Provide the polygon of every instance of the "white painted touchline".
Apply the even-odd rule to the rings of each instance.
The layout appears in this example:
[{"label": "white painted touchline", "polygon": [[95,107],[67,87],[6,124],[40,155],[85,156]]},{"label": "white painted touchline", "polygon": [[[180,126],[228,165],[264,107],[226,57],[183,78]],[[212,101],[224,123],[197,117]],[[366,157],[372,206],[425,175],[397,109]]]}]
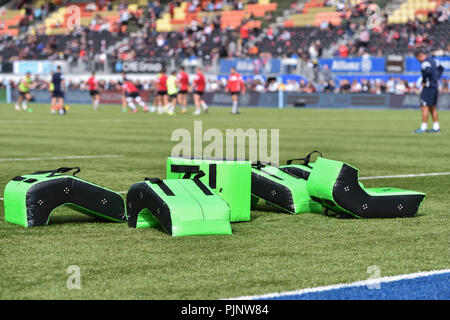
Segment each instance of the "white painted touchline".
[{"label": "white painted touchline", "polygon": [[333,285],[318,287],[308,288],[292,291],[281,292],[265,294],[262,295],[244,296],[233,298],[228,298],[223,300],[242,300],[263,299],[272,298],[295,295],[300,295],[308,293],[319,292],[341,289],[342,288],[355,287],[366,286],[397,281],[408,279],[412,279],[429,276],[447,273],[450,273],[450,269],[445,269],[441,270],[437,270],[424,272],[420,272],[408,274],[404,274],[395,276],[390,276],[378,278],[372,278],[367,280],[350,283],[345,283]]},{"label": "white painted touchline", "polygon": [[122,157],[125,155],[82,155],[80,156],[70,156],[50,157],[42,157],[22,158],[0,158],[0,162],[17,161],[32,161],[51,160],[57,160],[78,159],[86,159],[107,158],[115,158]]},{"label": "white painted touchline", "polygon": [[450,172],[437,172],[435,173],[427,173],[413,174],[393,175],[380,176],[364,177],[360,177],[359,180],[363,180],[380,179],[399,178],[409,178],[416,177],[433,176],[437,176],[450,175]]}]

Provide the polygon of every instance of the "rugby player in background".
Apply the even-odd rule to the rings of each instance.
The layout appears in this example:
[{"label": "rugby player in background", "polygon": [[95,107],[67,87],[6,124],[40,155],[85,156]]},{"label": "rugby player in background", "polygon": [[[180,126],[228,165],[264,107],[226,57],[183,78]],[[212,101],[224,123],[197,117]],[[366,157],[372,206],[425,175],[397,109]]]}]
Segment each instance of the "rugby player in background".
[{"label": "rugby player in background", "polygon": [[[416,59],[421,63],[422,83],[422,90],[420,96],[421,110],[422,120],[420,128],[416,129],[413,133],[422,133],[426,132],[435,133],[440,133],[440,126],[438,120],[437,104],[438,96],[438,90],[439,80],[444,71],[444,68],[436,63],[434,59],[423,51],[419,49],[415,54]],[[433,124],[431,129],[427,130],[428,122],[428,118],[431,113]]]},{"label": "rugby player in background", "polygon": [[178,82],[176,74],[176,71],[173,71],[169,77],[167,79],[167,85],[168,103],[166,106],[166,112],[170,115],[174,115],[175,107],[177,102],[178,86]]},{"label": "rugby player in background", "polygon": [[133,83],[133,82],[125,78],[122,86],[124,91],[124,95],[126,96],[126,100],[128,105],[131,109],[132,112],[135,113],[138,111],[136,107],[135,102],[141,106],[144,112],[148,112],[149,110],[147,106],[140,96],[139,90],[137,88]]},{"label": "rugby player in background", "polygon": [[187,111],[186,107],[187,105],[187,95],[189,88],[189,77],[187,73],[186,74],[185,69],[184,67],[180,67],[180,71],[178,77],[179,88],[178,97],[178,102],[181,106],[181,113],[186,115]]},{"label": "rugby player in background", "polygon": [[165,69],[163,68],[158,76],[157,83],[158,106],[157,113],[161,115],[164,111],[164,107],[168,105],[167,86],[167,81],[168,77],[165,73]]},{"label": "rugby player in background", "polygon": [[[27,102],[31,101],[32,97],[30,93],[30,91],[33,85],[33,81],[32,81],[30,72],[27,72],[25,76],[20,82],[18,86],[19,93],[19,97],[17,103],[16,101],[15,110],[17,111],[21,111],[21,109],[26,110],[28,109]],[[22,102],[22,108],[20,105]]]},{"label": "rugby player in background", "polygon": [[93,71],[90,78],[87,80],[87,84],[89,89],[89,93],[91,97],[93,108],[96,112],[98,109],[98,107],[100,99],[100,93],[97,79],[95,77],[95,71]]},{"label": "rugby player in background", "polygon": [[240,113],[238,104],[238,100],[239,96],[241,93],[245,93],[245,84],[242,77],[239,73],[237,73],[235,68],[233,66],[230,71],[230,75],[227,82],[226,91],[231,93],[232,101],[232,109],[231,113],[234,114],[238,114]]},{"label": "rugby player in background", "polygon": [[61,71],[61,66],[57,66],[57,70],[52,75],[50,87],[50,91],[52,92],[51,107],[51,113],[54,114],[57,112],[62,115],[66,114],[66,110],[64,106],[64,91],[65,83],[64,78]]},{"label": "rugby player in background", "polygon": [[202,70],[199,66],[197,69],[197,73],[193,80],[194,102],[196,110],[195,110],[193,114],[196,115],[200,115],[201,113],[201,109],[203,109],[204,113],[207,113],[208,109],[208,107],[202,96],[203,96],[205,89],[206,83],[204,73],[203,75]]}]

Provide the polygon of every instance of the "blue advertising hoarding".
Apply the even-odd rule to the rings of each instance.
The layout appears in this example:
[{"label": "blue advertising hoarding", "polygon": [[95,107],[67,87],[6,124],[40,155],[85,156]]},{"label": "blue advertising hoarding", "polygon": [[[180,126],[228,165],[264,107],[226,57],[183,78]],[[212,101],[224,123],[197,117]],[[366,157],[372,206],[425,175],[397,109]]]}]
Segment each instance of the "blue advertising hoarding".
[{"label": "blue advertising hoarding", "polygon": [[48,61],[14,61],[13,64],[13,70],[14,74],[24,74],[28,72],[32,74],[50,74],[53,68],[53,63]]},{"label": "blue advertising hoarding", "polygon": [[359,57],[357,58],[326,58],[318,60],[319,65],[322,69],[324,65],[328,65],[331,71],[336,73],[343,72],[361,72],[365,73],[374,72],[385,72],[385,67],[386,61],[385,57],[371,57],[363,58]]},{"label": "blue advertising hoarding", "polygon": [[[410,72],[420,72],[421,70],[421,63],[414,57],[407,57],[405,61],[405,71]],[[434,58],[438,64],[442,65],[444,67],[445,71],[450,71],[450,56],[441,56],[439,57],[434,57]]]},{"label": "blue advertising hoarding", "polygon": [[229,59],[231,60],[224,59],[220,59],[219,63],[220,67],[220,74],[229,74],[231,67],[236,68],[237,72],[243,74],[277,74],[281,72],[281,59]]}]

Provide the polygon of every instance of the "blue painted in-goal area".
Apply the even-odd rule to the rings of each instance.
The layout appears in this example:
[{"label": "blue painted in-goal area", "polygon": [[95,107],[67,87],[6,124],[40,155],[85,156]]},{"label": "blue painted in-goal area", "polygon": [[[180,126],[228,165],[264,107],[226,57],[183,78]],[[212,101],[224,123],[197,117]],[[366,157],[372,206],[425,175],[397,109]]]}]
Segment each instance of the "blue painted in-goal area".
[{"label": "blue painted in-goal area", "polygon": [[268,294],[257,296],[240,297],[240,299],[273,300],[450,300],[450,269],[441,270],[425,272],[373,279],[351,283],[304,289],[293,291]]}]

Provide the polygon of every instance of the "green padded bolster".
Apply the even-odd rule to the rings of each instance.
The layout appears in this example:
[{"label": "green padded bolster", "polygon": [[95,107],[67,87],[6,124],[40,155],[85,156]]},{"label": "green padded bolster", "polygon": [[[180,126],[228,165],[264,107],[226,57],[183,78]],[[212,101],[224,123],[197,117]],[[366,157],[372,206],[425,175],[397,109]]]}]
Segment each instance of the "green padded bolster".
[{"label": "green padded bolster", "polygon": [[169,179],[165,180],[161,180],[157,183],[150,181],[139,182],[130,187],[127,196],[127,206],[129,218],[129,226],[136,228],[150,228],[161,226],[169,234],[173,236],[202,235],[211,234],[231,234],[230,215],[230,208],[226,202],[213,192],[207,192],[197,184],[194,180],[186,179]]},{"label": "green padded bolster", "polygon": [[[297,177],[290,173],[288,173],[275,166],[266,165],[266,166],[259,168],[258,166],[252,168],[252,195],[284,210],[290,213],[295,214],[310,212],[321,212],[322,208],[320,204],[312,200],[309,195],[306,186],[306,180]],[[256,200],[254,200],[253,206],[256,206]]]},{"label": "green padded bolster", "polygon": [[120,194],[74,176],[63,174],[55,174],[49,177],[49,173],[41,173],[39,174],[30,174],[16,177],[7,184],[4,194],[5,216],[5,221],[27,227],[39,226],[48,224],[50,215],[57,208],[61,206],[68,206],[82,213],[117,222],[123,222],[127,220],[124,199]]},{"label": "green padded bolster", "polygon": [[314,170],[311,171],[309,177],[307,181],[307,189],[310,196],[314,198],[314,197],[327,200],[334,202],[332,191],[342,167],[343,163],[336,161],[323,158],[319,157],[314,164]]},{"label": "green padded bolster", "polygon": [[313,199],[320,203],[325,207],[337,213],[342,213],[349,214],[358,218],[382,218],[411,217],[416,214],[425,197],[425,193],[395,188],[365,188],[359,181],[359,170],[343,162],[331,160],[323,158],[318,158],[310,175],[307,184],[308,191]]},{"label": "green padded bolster", "polygon": [[229,204],[231,210],[230,221],[235,222],[250,221],[251,197],[251,162],[246,160],[199,159],[173,156],[167,158],[167,164],[166,175],[167,179],[177,179],[190,178],[197,172],[202,171],[206,175],[199,179]]}]

